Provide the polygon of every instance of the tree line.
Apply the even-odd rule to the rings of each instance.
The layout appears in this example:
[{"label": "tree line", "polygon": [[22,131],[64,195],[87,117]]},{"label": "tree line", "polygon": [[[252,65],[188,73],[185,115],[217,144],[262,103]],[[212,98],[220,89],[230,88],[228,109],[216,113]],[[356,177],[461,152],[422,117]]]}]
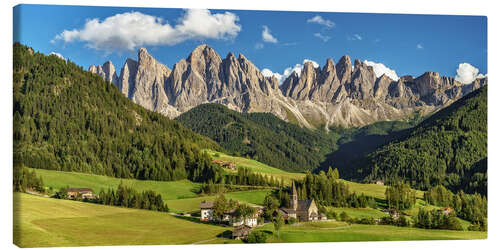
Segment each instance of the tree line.
[{"label": "tree line", "polygon": [[424,193],[424,200],[430,204],[440,206],[447,206],[452,207],[456,215],[461,218],[472,222],[477,228],[482,229],[486,228],[487,222],[487,197],[479,194],[467,194],[461,190],[455,194],[443,186],[437,186],[430,189]]},{"label": "tree line", "polygon": [[[314,199],[319,205],[339,207],[352,207],[356,208],[371,207],[376,207],[376,202],[373,197],[360,194],[351,191],[347,183],[339,179],[338,170],[329,168],[328,172],[321,171],[319,174],[313,174],[307,171],[305,178],[295,181],[298,197],[300,200],[310,199]],[[289,204],[288,197],[291,190],[288,190],[286,195],[280,193],[280,199],[283,206]]]},{"label": "tree line", "polygon": [[35,170],[30,170],[26,167],[24,165],[20,165],[14,164],[13,179],[13,192],[26,192],[27,190],[31,190],[42,193],[45,192],[44,182],[41,176],[37,177]]},{"label": "tree line", "polygon": [[[82,201],[105,205],[117,206],[122,207],[142,209],[165,212],[169,211],[168,205],[163,200],[161,195],[151,190],[140,192],[132,188],[120,183],[117,189],[108,188],[107,190],[101,190],[98,195],[91,199],[86,198],[82,199],[77,197],[75,198]],[[68,199],[67,193],[69,188],[67,187],[61,189],[55,194],[54,198],[64,199]]]}]

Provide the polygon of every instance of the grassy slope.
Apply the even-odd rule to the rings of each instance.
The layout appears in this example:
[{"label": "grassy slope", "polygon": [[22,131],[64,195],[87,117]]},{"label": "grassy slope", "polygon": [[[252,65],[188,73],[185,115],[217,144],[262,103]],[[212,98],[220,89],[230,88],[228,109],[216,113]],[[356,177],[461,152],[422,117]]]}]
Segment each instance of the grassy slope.
[{"label": "grassy slope", "polygon": [[[444,230],[433,230],[414,228],[390,226],[378,225],[362,225],[354,224],[350,226],[343,222],[338,222],[334,221],[331,222],[302,223],[298,225],[285,225],[280,232],[280,239],[273,237],[268,240],[268,242],[331,242],[354,241],[390,241],[413,240],[447,240],[470,239],[485,239],[488,233],[482,232],[456,231]],[[266,225],[259,230],[264,230],[274,232],[273,225]]]},{"label": "grassy slope", "polygon": [[[51,187],[55,190],[65,186],[76,187],[88,187],[93,189],[96,193],[102,188],[116,188],[120,182],[133,187],[139,191],[148,190],[152,190],[161,194],[167,204],[172,211],[179,212],[191,212],[197,210],[201,201],[206,200],[215,200],[215,196],[206,196],[198,197],[194,191],[199,188],[200,184],[191,182],[187,180],[175,181],[168,182],[164,181],[147,181],[132,179],[122,179],[104,176],[94,175],[72,172],[66,172],[38,169],[34,169],[38,175],[42,177],[45,186]],[[254,204],[262,204],[264,197],[272,190],[256,190],[254,191],[245,191],[229,193],[224,194],[226,197],[238,200],[244,202]]]},{"label": "grassy slope", "polygon": [[144,210],[120,208],[73,201],[46,198],[18,193],[14,193],[14,243],[22,247],[79,246],[92,245],[130,245],[173,244],[186,244],[213,239],[219,234],[227,230],[227,228],[194,222],[185,219],[177,218],[169,214]]},{"label": "grassy slope", "polygon": [[162,195],[163,199],[168,200],[172,199],[191,198],[197,196],[195,192],[199,187],[200,185],[187,180],[173,181],[148,181],[132,179],[122,179],[105,176],[96,175],[71,172],[64,172],[39,169],[34,169],[37,175],[41,176],[44,182],[44,185],[56,189],[56,190],[66,186],[75,187],[85,187],[92,188],[95,192],[99,192],[101,189],[116,188],[122,181],[124,185],[130,186],[139,191],[149,190],[153,190]]},{"label": "grassy slope", "polygon": [[[306,174],[289,172],[276,168],[272,167],[268,165],[255,160],[250,159],[242,157],[237,157],[229,155],[215,151],[206,149],[207,150],[203,150],[208,153],[214,160],[220,160],[230,162],[235,162],[238,168],[241,167],[249,168],[255,172],[258,172],[266,175],[273,176],[280,179],[283,178],[285,183],[289,183],[293,179],[298,179],[303,178]],[[216,153],[218,153],[218,157],[215,156]]]},{"label": "grassy slope", "polygon": [[[216,196],[201,196],[203,197],[190,198],[186,199],[168,200],[166,201],[169,207],[172,211],[179,212],[194,212],[199,211],[199,206],[202,201],[211,201],[215,200]],[[264,199],[267,194],[271,192],[271,190],[257,190],[253,191],[246,191],[227,193],[224,194],[227,199],[231,199],[251,204],[262,205]]]}]

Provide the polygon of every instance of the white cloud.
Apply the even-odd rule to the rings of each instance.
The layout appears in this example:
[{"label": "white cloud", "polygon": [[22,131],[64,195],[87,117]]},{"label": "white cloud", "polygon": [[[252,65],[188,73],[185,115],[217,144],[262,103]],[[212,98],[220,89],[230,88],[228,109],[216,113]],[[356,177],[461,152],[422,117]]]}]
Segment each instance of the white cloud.
[{"label": "white cloud", "polygon": [[424,49],[423,45],[421,44],[417,44],[416,48],[417,46],[417,49]]},{"label": "white cloud", "polygon": [[259,42],[257,43],[256,43],[254,47],[255,47],[255,49],[259,50],[263,48],[264,48],[264,44],[263,44]]},{"label": "white cloud", "polygon": [[479,69],[468,63],[463,62],[465,63],[460,63],[456,71],[457,73],[455,77],[456,80],[464,84],[468,84],[472,83],[475,79],[480,79],[486,77],[486,76],[480,73],[479,74]]},{"label": "white cloud", "polygon": [[266,77],[275,77],[278,81],[280,84],[282,81],[282,75],[278,73],[273,72],[269,69],[265,68],[260,72]]},{"label": "white cloud", "polygon": [[316,62],[312,60],[308,59],[304,59],[302,64],[296,64],[292,67],[288,67],[284,70],[282,74],[277,73],[270,70],[266,68],[264,68],[261,72],[265,77],[273,76],[277,78],[280,84],[289,76],[294,72],[296,72],[300,77],[303,66],[306,62],[310,62],[312,63],[314,68],[318,68],[319,64]]},{"label": "white cloud", "polygon": [[385,64],[365,60],[364,63],[369,66],[372,66],[375,73],[377,77],[380,77],[385,74],[387,76],[392,79],[392,80],[397,81],[399,78],[395,70],[391,69],[384,65]]},{"label": "white cloud", "polygon": [[231,39],[237,36],[241,29],[241,25],[237,24],[239,17],[230,12],[212,14],[209,10],[203,9],[188,9],[181,18],[177,19],[177,23],[174,27],[166,21],[159,17],[144,14],[140,12],[127,12],[108,17],[101,21],[96,18],[88,20],[82,29],[65,30],[56,36],[54,40],[62,40],[67,43],[77,41],[86,42],[86,46],[94,49],[110,51],[113,50],[133,50],[140,46],[153,45],[174,45],[187,40],[220,39]]},{"label": "white cloud", "polygon": [[346,38],[351,41],[355,41],[357,40],[359,41],[363,39],[363,38],[362,36],[358,34],[353,34],[355,35],[349,36]]},{"label": "white cloud", "polygon": [[323,35],[320,33],[314,33],[313,36],[318,38],[324,41],[325,42],[326,42],[332,38],[329,36]]},{"label": "white cloud", "polygon": [[332,28],[335,27],[335,23],[333,21],[326,19],[325,19],[321,16],[317,15],[307,20],[308,23],[316,23],[324,26],[328,28]]},{"label": "white cloud", "polygon": [[271,33],[270,29],[266,26],[264,24],[262,34],[262,40],[265,42],[273,43],[277,43],[278,42],[277,38],[274,37]]},{"label": "white cloud", "polygon": [[54,55],[64,60],[66,60],[62,55],[62,54],[55,52],[50,52],[49,56],[50,55]]}]

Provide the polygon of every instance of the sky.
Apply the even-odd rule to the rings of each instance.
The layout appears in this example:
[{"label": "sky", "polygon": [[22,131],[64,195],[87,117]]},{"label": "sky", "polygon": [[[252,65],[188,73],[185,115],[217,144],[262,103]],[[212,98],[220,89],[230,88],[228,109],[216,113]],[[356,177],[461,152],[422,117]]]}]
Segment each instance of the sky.
[{"label": "sky", "polygon": [[230,10],[104,7],[49,5],[21,5],[14,8],[14,41],[20,42],[46,54],[52,53],[74,62],[86,69],[93,64],[101,64],[110,59],[119,71],[127,58],[137,59],[137,50],[143,46],[160,62],[172,68],[177,61],[188,56],[193,49],[204,42],[211,47],[223,58],[230,52],[243,55],[252,62],[267,76],[273,75],[282,80],[294,70],[299,73],[304,61],[312,61],[316,66],[323,67],[327,59],[331,58],[336,62],[344,55],[349,55],[353,61],[358,58],[374,68],[378,76],[385,74],[394,79],[404,75],[418,76],[427,71],[437,72],[443,75],[455,77],[464,83],[468,83],[487,74],[487,18],[483,16],[383,14],[319,12]]}]

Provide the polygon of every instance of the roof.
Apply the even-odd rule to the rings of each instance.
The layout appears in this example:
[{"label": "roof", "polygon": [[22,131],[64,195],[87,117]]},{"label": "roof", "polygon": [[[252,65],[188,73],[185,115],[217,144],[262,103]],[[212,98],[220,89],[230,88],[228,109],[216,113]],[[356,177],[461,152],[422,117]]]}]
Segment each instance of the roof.
[{"label": "roof", "polygon": [[280,212],[281,211],[286,214],[294,214],[297,212],[292,208],[280,208]]},{"label": "roof", "polygon": [[69,188],[68,187],[67,192],[78,192],[82,193],[87,192],[92,192],[94,191],[90,188]]},{"label": "roof", "polygon": [[214,202],[212,201],[202,201],[200,204],[200,209],[209,209],[213,208],[214,204]]},{"label": "roof", "polygon": [[298,200],[297,209],[298,210],[308,210],[313,202],[313,200]]},{"label": "roof", "polygon": [[236,227],[235,228],[232,233],[233,236],[241,236],[248,235],[248,234],[252,229],[253,228],[245,224],[244,224]]}]

